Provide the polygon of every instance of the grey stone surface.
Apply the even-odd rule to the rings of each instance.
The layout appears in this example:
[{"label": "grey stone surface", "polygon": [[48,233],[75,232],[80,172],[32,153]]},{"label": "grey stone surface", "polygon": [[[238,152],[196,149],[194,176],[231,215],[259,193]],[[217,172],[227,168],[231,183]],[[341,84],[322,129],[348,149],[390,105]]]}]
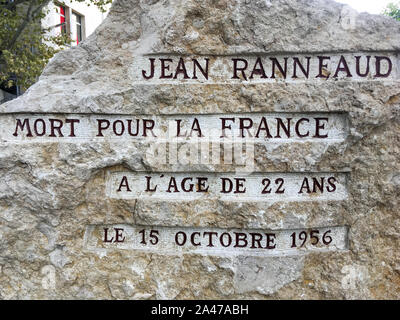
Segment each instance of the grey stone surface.
[{"label": "grey stone surface", "polygon": [[304,257],[284,257],[266,258],[242,257],[238,259],[237,265],[237,269],[235,273],[235,286],[238,293],[256,292],[263,295],[271,295],[289,283],[296,280],[301,277],[301,272],[304,266]]},{"label": "grey stone surface", "polygon": [[[47,66],[39,81],[22,96],[0,106],[0,114],[31,113],[150,115],[293,112],[344,112],[348,118],[349,132],[343,141],[324,143],[309,142],[258,146],[255,151],[255,172],[345,172],[349,173],[348,198],[342,201],[280,202],[165,201],[129,200],[113,199],[106,196],[106,181],[108,173],[128,171],[183,171],[231,172],[236,170],[232,165],[187,166],[181,165],[151,165],[144,156],[148,146],[147,142],[98,140],[75,142],[58,140],[50,143],[0,140],[0,299],[78,298],[83,299],[210,299],[214,298],[227,299],[398,299],[400,290],[400,221],[399,217],[400,167],[400,88],[398,79],[379,79],[360,81],[342,80],[253,83],[232,82],[195,85],[183,81],[179,84],[133,82],[131,68],[138,56],[170,54],[192,56],[294,55],[299,54],[390,53],[397,57],[400,49],[400,23],[386,17],[354,12],[348,7],[329,0],[219,1],[115,0],[107,18],[94,34],[77,47],[58,53]],[[220,257],[191,254],[168,255],[125,250],[93,251],[85,249],[85,232],[87,225],[129,224],[149,226],[173,226],[277,230],[340,226],[349,226],[347,251],[300,253],[294,256],[270,257]]]}]

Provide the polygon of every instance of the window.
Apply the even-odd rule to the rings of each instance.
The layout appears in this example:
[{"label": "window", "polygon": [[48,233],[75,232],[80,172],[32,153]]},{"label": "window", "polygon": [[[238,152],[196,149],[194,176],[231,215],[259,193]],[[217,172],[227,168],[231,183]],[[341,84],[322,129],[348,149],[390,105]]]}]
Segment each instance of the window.
[{"label": "window", "polygon": [[78,45],[81,41],[85,39],[85,17],[82,15],[76,12],[71,8],[62,4],[58,3],[56,8],[58,12],[59,18],[59,24],[57,24],[57,27],[60,27],[61,34],[65,35],[69,35],[72,41],[70,45]]},{"label": "window", "polygon": [[74,12],[73,11],[72,16],[71,27],[72,35],[71,37],[74,42],[76,41],[76,44],[78,44],[82,41],[83,37],[82,26],[82,16]]},{"label": "window", "polygon": [[66,10],[64,6],[59,6],[60,24],[61,32],[62,34],[66,34],[67,32],[66,15]]}]

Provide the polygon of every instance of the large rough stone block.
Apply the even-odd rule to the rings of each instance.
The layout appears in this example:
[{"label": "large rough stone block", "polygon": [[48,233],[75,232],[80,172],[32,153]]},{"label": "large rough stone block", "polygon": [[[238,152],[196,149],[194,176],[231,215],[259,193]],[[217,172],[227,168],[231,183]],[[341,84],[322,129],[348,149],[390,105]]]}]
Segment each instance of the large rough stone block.
[{"label": "large rough stone block", "polygon": [[356,12],[331,0],[277,0],[273,1],[215,0],[115,0],[107,18],[94,34],[77,47],[58,53],[51,61],[38,81],[22,97],[0,105],[0,299],[42,299],[46,298],[117,299],[400,299],[400,221],[399,217],[400,167],[400,23],[385,17]]}]

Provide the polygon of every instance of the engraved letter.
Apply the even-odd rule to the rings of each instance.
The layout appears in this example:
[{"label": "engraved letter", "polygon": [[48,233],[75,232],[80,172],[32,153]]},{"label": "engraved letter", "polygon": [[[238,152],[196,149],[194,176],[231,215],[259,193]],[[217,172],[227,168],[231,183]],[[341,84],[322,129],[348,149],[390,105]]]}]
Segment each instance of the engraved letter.
[{"label": "engraved letter", "polygon": [[[315,77],[320,78],[329,78],[329,73],[327,69],[327,64],[324,64],[324,60],[330,60],[330,57],[326,56],[318,56],[319,62],[319,74]],[[327,77],[324,73],[324,68],[326,73],[327,71],[328,73]]]},{"label": "engraved letter", "polygon": [[142,70],[142,74],[145,79],[149,79],[153,78],[154,74],[154,68],[155,70],[154,65],[155,59],[153,58],[149,58],[150,62],[150,75],[147,76],[145,70]]},{"label": "engraved letter", "polygon": [[[232,60],[234,64],[233,71],[233,75],[232,79],[240,79],[240,78],[237,74],[238,71],[241,71],[242,75],[244,79],[244,80],[248,80],[247,79],[245,72],[244,72],[247,68],[248,64],[247,60],[243,59],[239,59],[233,58]],[[238,61],[244,62],[244,67],[240,68],[238,66]]]},{"label": "engraved letter", "polygon": [[367,64],[365,73],[362,74],[360,71],[360,62],[361,56],[355,56],[356,60],[356,71],[357,75],[361,77],[366,77],[369,73],[370,65],[370,56],[366,56],[367,60]]},{"label": "engraved letter", "polygon": [[126,176],[122,176],[124,177],[122,178],[118,189],[117,192],[121,192],[121,188],[124,187],[126,188],[126,192],[131,192],[130,188],[129,187],[128,180]]},{"label": "engraved letter", "polygon": [[203,59],[206,61],[205,72],[204,70],[198,62],[197,59],[192,59],[193,61],[193,75],[192,79],[198,79],[197,75],[196,74],[196,67],[198,67],[198,68],[205,78],[208,80],[208,69],[209,59],[207,58]]},{"label": "engraved letter", "polygon": [[27,137],[32,137],[32,135],[29,123],[29,119],[24,119],[23,123],[21,125],[21,121],[20,119],[16,119],[17,121],[15,132],[13,134],[14,136],[18,136],[18,129],[19,127],[21,131],[24,130],[25,124],[27,127]]},{"label": "engraved letter", "polygon": [[347,73],[346,77],[352,77],[352,74],[351,74],[347,63],[343,55],[342,55],[340,59],[335,73],[333,77],[336,78],[338,77],[338,74],[340,71],[345,72]]},{"label": "engraved letter", "polygon": [[307,60],[307,71],[300,62],[299,58],[295,57],[292,59],[294,60],[293,67],[293,74],[292,78],[298,78],[296,72],[296,66],[298,65],[303,73],[307,79],[309,78],[310,62],[311,57],[305,57]]},{"label": "engraved letter", "polygon": [[[388,57],[382,56],[376,56],[376,73],[375,77],[388,77],[390,74],[392,70],[392,62]],[[382,60],[386,60],[388,64],[388,71],[384,74],[381,73],[381,62]]]}]

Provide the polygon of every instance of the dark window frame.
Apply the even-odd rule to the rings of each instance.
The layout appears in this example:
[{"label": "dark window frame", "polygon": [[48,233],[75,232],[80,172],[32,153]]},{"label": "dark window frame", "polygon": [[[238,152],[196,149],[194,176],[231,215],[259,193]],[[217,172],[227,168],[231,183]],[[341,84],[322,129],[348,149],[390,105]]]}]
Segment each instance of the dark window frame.
[{"label": "dark window frame", "polygon": [[83,31],[84,26],[84,22],[85,16],[79,13],[74,10],[71,10],[72,15],[74,15],[76,19],[75,20],[75,26],[71,26],[71,30],[73,28],[75,28],[77,37],[76,39],[72,39],[78,44],[82,41],[84,40],[84,29]]}]

